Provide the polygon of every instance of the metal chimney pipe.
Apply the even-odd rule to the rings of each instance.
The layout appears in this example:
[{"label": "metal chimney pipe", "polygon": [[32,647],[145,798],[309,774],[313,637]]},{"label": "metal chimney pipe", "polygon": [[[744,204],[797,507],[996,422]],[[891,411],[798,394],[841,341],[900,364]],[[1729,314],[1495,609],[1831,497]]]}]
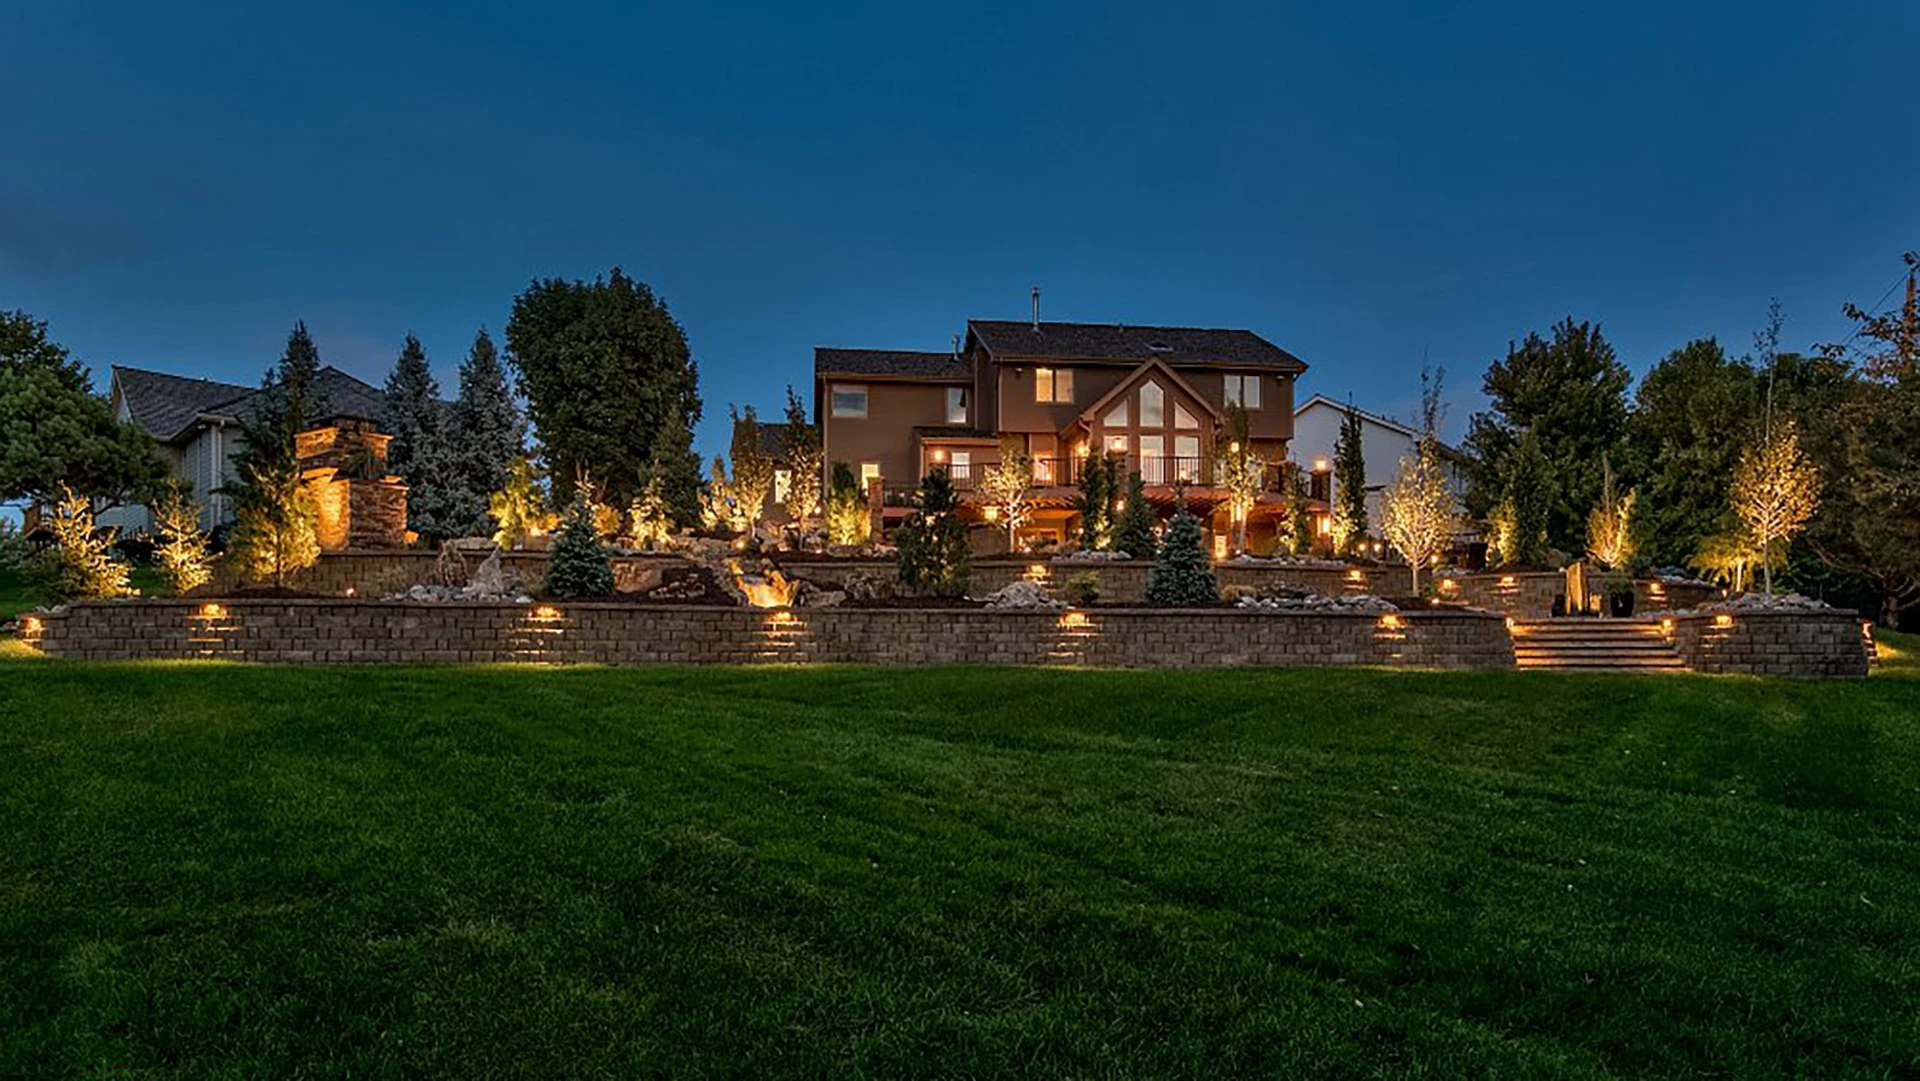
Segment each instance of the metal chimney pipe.
[{"label": "metal chimney pipe", "polygon": [[1036,331],[1040,330],[1040,303],[1041,291],[1039,285],[1033,285],[1031,292],[1032,314],[1032,329]]}]

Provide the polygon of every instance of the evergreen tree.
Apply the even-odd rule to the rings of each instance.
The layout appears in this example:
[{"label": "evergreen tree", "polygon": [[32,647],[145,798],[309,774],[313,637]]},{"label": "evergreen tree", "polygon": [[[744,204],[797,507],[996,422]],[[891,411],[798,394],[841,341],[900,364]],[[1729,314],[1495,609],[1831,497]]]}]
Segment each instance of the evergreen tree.
[{"label": "evergreen tree", "polygon": [[1142,476],[1137,470],[1128,473],[1128,482],[1113,541],[1114,550],[1126,552],[1135,560],[1149,560],[1156,558],[1158,547],[1155,530],[1159,520],[1155,510],[1145,497]]},{"label": "evergreen tree", "polygon": [[315,526],[315,511],[303,480],[297,452],[297,436],[325,418],[327,406],[319,377],[319,353],[302,321],[296,323],[280,362],[264,378],[262,391],[252,399],[252,409],[240,420],[243,448],[235,460],[236,482],[225,490],[233,499],[236,520],[228,551],[256,577],[268,578],[284,587],[287,575],[318,560],[319,547]]},{"label": "evergreen tree", "polygon": [[843,546],[860,544],[867,539],[869,526],[868,507],[856,477],[848,462],[834,462],[832,470],[832,480],[827,499],[826,522],[829,544]]},{"label": "evergreen tree", "polygon": [[1530,431],[1522,434],[1509,457],[1499,520],[1510,532],[1502,556],[1503,564],[1535,568],[1545,567],[1549,560],[1548,528],[1552,495],[1550,469],[1537,438]]},{"label": "evergreen tree", "polygon": [[1334,481],[1336,488],[1332,530],[1337,554],[1348,555],[1353,545],[1365,540],[1370,530],[1366,499],[1366,465],[1364,453],[1364,433],[1359,414],[1350,404],[1343,416],[1333,455]]},{"label": "evergreen tree", "polygon": [[431,372],[423,347],[415,335],[407,333],[402,349],[386,382],[380,422],[382,430],[390,435],[387,459],[388,468],[410,486],[416,480],[416,463],[427,453],[429,442],[441,426],[438,411],[439,388]]},{"label": "evergreen tree", "polygon": [[1286,489],[1287,505],[1287,535],[1279,540],[1296,555],[1305,555],[1311,551],[1314,539],[1314,525],[1308,490],[1308,479],[1305,471],[1295,464],[1287,470]]},{"label": "evergreen tree", "polygon": [[452,482],[446,526],[452,536],[486,536],[498,528],[488,513],[488,497],[506,486],[509,468],[525,451],[525,420],[513,400],[504,371],[489,333],[483,328],[477,332],[461,371],[458,397],[451,411],[452,421],[447,442]]},{"label": "evergreen tree", "polygon": [[762,430],[753,407],[749,406],[743,412],[730,409],[732,424],[731,456],[732,460],[731,487],[737,505],[741,531],[751,535],[760,522],[772,490],[775,466],[774,460],[766,454]]},{"label": "evergreen tree", "polygon": [[200,523],[201,510],[188,499],[183,485],[176,481],[167,485],[165,492],[154,508],[156,529],[161,541],[155,551],[155,564],[162,580],[176,596],[185,594],[207,582],[212,575],[208,565],[208,538]]},{"label": "evergreen tree", "polygon": [[1199,519],[1187,511],[1183,505],[1170,522],[1161,544],[1159,554],[1149,575],[1145,596],[1150,603],[1168,605],[1184,605],[1212,603],[1218,600],[1217,582],[1202,546],[1202,531]]},{"label": "evergreen tree", "polygon": [[660,428],[648,462],[646,479],[650,483],[657,480],[660,494],[675,528],[692,527],[701,519],[701,480],[699,459],[692,446],[693,439],[691,431],[678,415],[669,415]]},{"label": "evergreen tree", "polygon": [[896,532],[898,578],[910,591],[934,596],[953,597],[964,596],[972,578],[966,523],[958,516],[959,499],[946,470],[935,470],[924,477],[919,495],[919,505]]},{"label": "evergreen tree", "polygon": [[1121,468],[1119,456],[1104,452],[1090,455],[1083,459],[1078,488],[1077,508],[1081,516],[1080,549],[1086,551],[1108,550],[1111,546],[1114,527],[1113,504],[1119,488],[1118,480]]},{"label": "evergreen tree", "polygon": [[615,590],[615,577],[595,524],[592,510],[585,499],[576,499],[569,508],[553,547],[546,570],[544,590],[548,596],[564,599],[609,597]]},{"label": "evergreen tree", "polygon": [[0,500],[25,499],[52,503],[63,485],[89,496],[113,501],[148,498],[160,487],[167,470],[150,437],[136,425],[118,420],[104,397],[95,393],[82,365],[48,335],[46,325],[22,312],[0,312]]},{"label": "evergreen tree", "polygon": [[489,495],[488,515],[497,525],[493,535],[495,543],[504,549],[520,548],[528,538],[546,533],[557,525],[555,517],[547,507],[542,475],[529,456],[519,455],[510,462],[506,480],[501,489]]}]

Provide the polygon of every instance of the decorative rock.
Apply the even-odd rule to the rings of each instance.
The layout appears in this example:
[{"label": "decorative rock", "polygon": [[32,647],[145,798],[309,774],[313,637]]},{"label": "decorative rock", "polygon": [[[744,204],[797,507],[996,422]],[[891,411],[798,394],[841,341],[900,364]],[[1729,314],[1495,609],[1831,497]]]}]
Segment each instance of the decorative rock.
[{"label": "decorative rock", "polygon": [[1025,609],[1058,610],[1065,608],[1064,602],[1053,600],[1037,582],[1017,580],[987,596],[985,606],[991,609]]},{"label": "decorative rock", "polygon": [[1056,562],[1079,561],[1095,561],[1099,562],[1114,561],[1129,561],[1133,558],[1131,554],[1123,551],[1111,551],[1087,550],[1053,556],[1051,561]]},{"label": "decorative rock", "polygon": [[1303,591],[1289,591],[1288,595],[1273,595],[1257,597],[1243,597],[1236,603],[1239,608],[1278,611],[1316,611],[1373,614],[1397,612],[1399,608],[1391,602],[1369,594],[1348,593],[1335,597]]}]

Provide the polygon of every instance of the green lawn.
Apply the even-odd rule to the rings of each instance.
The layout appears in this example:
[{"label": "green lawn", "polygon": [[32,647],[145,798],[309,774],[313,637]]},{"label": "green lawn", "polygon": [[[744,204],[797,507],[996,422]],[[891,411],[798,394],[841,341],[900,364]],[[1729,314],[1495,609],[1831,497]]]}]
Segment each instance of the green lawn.
[{"label": "green lawn", "polygon": [[1920,653],[1898,637],[1888,663],[1869,681],[1817,684],[1734,678],[1319,672],[1148,673],[989,669],[282,669],[190,664],[87,665],[0,654],[0,1075],[26,1077],[1383,1077],[1908,1077],[1920,1068]]}]

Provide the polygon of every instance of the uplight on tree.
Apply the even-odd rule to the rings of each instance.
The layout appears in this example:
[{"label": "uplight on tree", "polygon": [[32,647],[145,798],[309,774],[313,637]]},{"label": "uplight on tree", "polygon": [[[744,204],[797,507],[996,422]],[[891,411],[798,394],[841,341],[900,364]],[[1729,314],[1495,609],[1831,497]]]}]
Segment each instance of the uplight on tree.
[{"label": "uplight on tree", "polygon": [[1018,531],[1030,519],[1032,503],[1033,464],[1016,439],[1002,441],[999,462],[984,469],[980,487],[981,495],[988,505],[999,508],[1000,517],[1007,530],[1009,551],[1015,547]]},{"label": "uplight on tree", "polygon": [[1245,410],[1237,403],[1227,405],[1227,440],[1218,445],[1215,464],[1217,486],[1224,490],[1232,534],[1232,545],[1236,551],[1246,551],[1246,526],[1264,482],[1268,464],[1254,449],[1248,434],[1248,423]]},{"label": "uplight on tree", "polygon": [[1800,447],[1796,426],[1790,418],[1773,423],[1758,445],[1747,449],[1736,468],[1731,489],[1731,505],[1760,550],[1766,596],[1772,598],[1771,564],[1775,544],[1787,541],[1805,527],[1817,509],[1821,484],[1819,472]]},{"label": "uplight on tree", "polygon": [[1601,498],[1590,513],[1587,525],[1587,552],[1590,558],[1611,570],[1619,570],[1633,558],[1634,548],[1631,534],[1637,493],[1631,489],[1622,496],[1617,492],[1616,481],[1607,456],[1603,454],[1603,480]]},{"label": "uplight on tree", "polygon": [[182,595],[208,582],[212,576],[208,564],[207,535],[200,525],[200,509],[187,498],[178,482],[169,485],[155,508],[155,524],[161,540],[155,551],[155,562],[163,580],[175,595]]},{"label": "uplight on tree", "polygon": [[1387,541],[1408,561],[1414,593],[1419,591],[1421,568],[1445,550],[1455,526],[1456,514],[1454,494],[1441,469],[1436,444],[1430,439],[1423,439],[1415,456],[1402,460],[1398,474],[1382,494],[1382,528]]}]

